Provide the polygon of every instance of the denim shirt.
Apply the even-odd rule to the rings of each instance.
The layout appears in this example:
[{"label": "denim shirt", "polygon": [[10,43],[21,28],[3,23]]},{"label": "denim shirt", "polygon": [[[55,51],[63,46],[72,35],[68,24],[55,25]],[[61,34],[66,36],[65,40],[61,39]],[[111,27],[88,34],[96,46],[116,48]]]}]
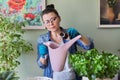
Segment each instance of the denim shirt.
[{"label": "denim shirt", "polygon": [[[37,62],[40,68],[44,69],[44,76],[51,78],[53,77],[53,71],[52,70],[50,61],[48,48],[44,45],[43,44],[44,42],[51,41],[50,35],[50,31],[49,30],[46,34],[40,35],[38,39],[37,44],[38,55]],[[86,50],[88,50],[94,48],[93,40],[89,38],[90,44],[89,45],[85,45],[79,40],[76,41],[69,49],[69,53],[73,54],[74,53],[77,51],[77,45],[81,47]],[[77,35],[81,35],[80,34],[76,29],[72,28],[65,29],[61,28],[62,31],[67,33],[68,34],[69,34],[70,39],[71,39],[77,36]],[[40,57],[45,57],[41,55],[43,54],[48,54],[47,59],[47,65],[43,65],[40,61],[40,59],[39,61]],[[65,43],[69,40],[67,40],[63,38],[63,42]],[[76,80],[82,80],[78,78],[77,73],[76,75]],[[41,47],[42,46],[44,47]]]}]

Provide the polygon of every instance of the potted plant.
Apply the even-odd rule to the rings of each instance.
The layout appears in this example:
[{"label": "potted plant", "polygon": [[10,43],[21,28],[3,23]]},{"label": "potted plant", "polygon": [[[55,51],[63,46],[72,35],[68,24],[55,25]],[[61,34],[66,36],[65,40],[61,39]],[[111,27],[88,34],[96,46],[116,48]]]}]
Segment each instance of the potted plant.
[{"label": "potted plant", "polygon": [[19,78],[20,77],[16,77],[15,71],[8,71],[0,73],[0,80],[18,80]]},{"label": "potted plant", "polygon": [[107,3],[108,6],[108,10],[107,13],[108,11],[108,16],[110,23],[112,23],[114,19],[115,16],[114,9],[115,4],[116,6],[117,0],[107,0],[108,5]]},{"label": "potted plant", "polygon": [[[5,73],[10,74],[17,73],[15,72],[14,72],[16,67],[19,65],[20,65],[20,61],[17,60],[19,56],[23,53],[27,53],[26,52],[34,50],[33,49],[31,43],[28,42],[23,39],[22,35],[23,35],[25,31],[22,30],[21,27],[24,26],[24,22],[19,22],[15,20],[14,19],[13,17],[12,19],[7,17],[6,17],[2,15],[0,15],[0,75],[1,73],[0,78],[4,78],[2,77],[2,73],[4,75]],[[15,75],[11,75],[11,77],[15,77]],[[4,79],[2,80],[6,80],[8,79]],[[11,79],[9,80],[13,80],[15,79]],[[17,80],[16,78],[15,80]]]},{"label": "potted plant", "polygon": [[79,51],[75,53],[77,54],[72,54],[70,55],[70,59],[69,61],[73,67],[73,68],[79,75],[88,77],[89,80],[95,80],[97,78],[103,79],[107,78],[111,78],[112,79],[118,72],[120,68],[120,58],[112,53],[106,52],[104,52],[106,51],[100,52],[96,49],[93,49],[89,50],[85,52]]},{"label": "potted plant", "polygon": [[116,5],[117,1],[118,0],[107,0],[107,2],[109,6],[110,7],[114,7]]}]

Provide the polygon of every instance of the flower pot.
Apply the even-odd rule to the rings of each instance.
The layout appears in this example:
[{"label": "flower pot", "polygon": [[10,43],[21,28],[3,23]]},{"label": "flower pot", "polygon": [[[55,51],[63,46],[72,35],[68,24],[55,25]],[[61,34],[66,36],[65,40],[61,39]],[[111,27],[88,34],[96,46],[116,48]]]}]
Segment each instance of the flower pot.
[{"label": "flower pot", "polygon": [[[112,80],[114,79],[107,78],[101,79],[99,78],[94,79],[97,80]],[[82,80],[89,80],[88,77],[83,77]]]},{"label": "flower pot", "polygon": [[101,78],[96,78],[96,80],[114,80],[109,78],[99,79]]}]

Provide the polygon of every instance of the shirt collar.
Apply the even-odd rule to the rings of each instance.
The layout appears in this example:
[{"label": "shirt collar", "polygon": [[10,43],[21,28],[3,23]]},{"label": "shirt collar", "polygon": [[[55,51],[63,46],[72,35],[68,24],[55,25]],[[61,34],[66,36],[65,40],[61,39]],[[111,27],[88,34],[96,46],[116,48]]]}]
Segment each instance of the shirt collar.
[{"label": "shirt collar", "polygon": [[[51,41],[50,32],[50,31],[47,32],[48,36],[48,40]],[[66,32],[66,30],[61,27],[59,28],[64,32]]]}]

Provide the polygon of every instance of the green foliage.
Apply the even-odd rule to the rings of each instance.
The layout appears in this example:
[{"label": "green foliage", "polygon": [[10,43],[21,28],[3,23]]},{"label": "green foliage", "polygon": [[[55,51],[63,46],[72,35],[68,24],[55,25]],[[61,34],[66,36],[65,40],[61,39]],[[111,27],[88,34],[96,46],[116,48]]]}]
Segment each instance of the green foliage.
[{"label": "green foliage", "polygon": [[24,40],[22,36],[24,33],[24,32],[21,28],[23,25],[24,27],[24,22],[18,22],[13,19],[5,17],[1,15],[0,16],[0,73],[6,72],[7,71],[11,71],[15,69],[19,64],[20,66],[20,62],[16,59],[18,59],[19,56],[20,58],[21,53],[25,53],[29,51],[32,51],[33,50],[32,45],[32,44]]},{"label": "green foliage", "polygon": [[75,71],[80,75],[85,76],[89,78],[89,80],[92,80],[93,76],[95,79],[96,77],[99,78],[112,78],[116,75],[114,74],[117,74],[120,68],[120,58],[117,56],[111,53],[106,52],[102,51],[104,52],[98,52],[98,50],[96,49],[92,49],[90,50],[89,50],[85,52],[79,51],[75,53],[77,54],[72,54],[70,55],[70,59],[69,61],[72,65]]},{"label": "green foliage", "polygon": [[109,7],[114,7],[117,1],[118,0],[107,0]]}]

